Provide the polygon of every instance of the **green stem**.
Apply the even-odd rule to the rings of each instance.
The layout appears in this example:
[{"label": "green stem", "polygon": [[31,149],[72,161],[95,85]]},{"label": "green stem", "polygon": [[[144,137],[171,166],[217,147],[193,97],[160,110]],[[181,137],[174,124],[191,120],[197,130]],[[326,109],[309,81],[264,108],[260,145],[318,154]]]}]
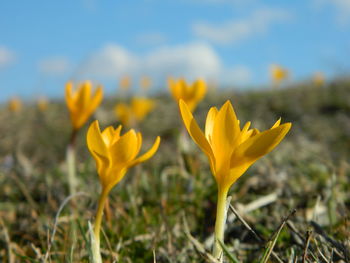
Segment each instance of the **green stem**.
[{"label": "green stem", "polygon": [[101,225],[105,203],[107,199],[110,189],[108,188],[104,188],[101,194],[99,199],[98,206],[95,219],[94,228],[94,239],[92,243],[93,261],[95,263],[102,263],[102,260],[100,252],[100,233]]},{"label": "green stem", "polygon": [[219,242],[220,240],[223,244],[224,242],[224,232],[226,220],[227,211],[226,200],[228,189],[221,189],[219,186],[218,192],[217,211],[216,215],[215,230],[215,239],[213,251],[213,256],[217,259],[219,259],[221,263],[223,258],[222,255],[222,248]]},{"label": "green stem", "polygon": [[75,161],[76,163],[75,152],[75,146],[71,144],[69,144],[67,148],[66,158],[67,158],[68,175],[69,193],[70,195],[74,195],[76,192],[76,186],[77,182],[76,177],[76,166]]},{"label": "green stem", "polygon": [[66,158],[68,170],[68,174],[69,194],[73,196],[76,192],[77,179],[76,178],[76,154],[75,147],[78,130],[74,129],[73,129],[70,137],[68,145],[67,144]]}]

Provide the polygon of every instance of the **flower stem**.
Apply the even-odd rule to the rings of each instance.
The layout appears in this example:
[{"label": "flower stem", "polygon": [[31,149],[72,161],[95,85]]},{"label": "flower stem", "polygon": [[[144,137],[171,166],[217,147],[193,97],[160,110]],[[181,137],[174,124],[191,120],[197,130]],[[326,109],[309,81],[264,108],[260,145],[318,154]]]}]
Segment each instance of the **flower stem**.
[{"label": "flower stem", "polygon": [[98,206],[95,219],[94,228],[94,238],[92,247],[93,257],[93,262],[96,263],[102,263],[102,260],[100,252],[100,232],[102,219],[104,207],[109,193],[110,189],[106,188],[104,188],[101,194],[99,199]]},{"label": "flower stem", "polygon": [[77,179],[76,178],[76,163],[75,148],[75,144],[77,132],[76,130],[73,130],[67,147],[66,158],[68,170],[68,174],[69,194],[73,196],[76,192]]},{"label": "flower stem", "polygon": [[213,255],[215,258],[220,260],[220,262],[223,262],[222,252],[222,248],[219,242],[224,243],[224,232],[226,220],[227,211],[226,200],[228,190],[224,189],[220,189],[220,187],[219,186],[218,192],[217,211],[216,215],[215,230],[215,240],[213,250]]},{"label": "flower stem", "polygon": [[67,148],[66,158],[67,158],[68,175],[69,193],[70,195],[74,195],[76,192],[76,174],[75,155],[75,148],[74,146],[70,144]]}]

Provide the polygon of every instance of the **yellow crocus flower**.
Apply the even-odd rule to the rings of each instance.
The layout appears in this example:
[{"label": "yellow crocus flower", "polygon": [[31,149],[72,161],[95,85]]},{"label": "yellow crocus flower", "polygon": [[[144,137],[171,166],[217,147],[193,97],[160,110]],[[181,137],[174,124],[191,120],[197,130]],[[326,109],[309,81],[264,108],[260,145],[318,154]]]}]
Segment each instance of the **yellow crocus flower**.
[{"label": "yellow crocus flower", "polygon": [[104,204],[110,191],[124,176],[129,168],[147,160],[155,154],[160,144],[160,136],[157,137],[152,147],[144,154],[138,157],[137,156],[141,148],[142,142],[142,136],[140,132],[136,132],[132,129],[120,136],[122,125],[115,129],[111,125],[101,132],[100,130],[98,121],[96,120],[89,127],[87,135],[87,145],[90,152],[95,160],[100,181],[102,188],[95,220],[94,231],[95,244],[93,248],[94,262],[102,262],[100,255],[100,229],[102,218]]},{"label": "yellow crocus flower", "polygon": [[184,79],[181,79],[177,81],[170,79],[168,80],[169,88],[170,90],[172,95],[177,102],[181,99],[185,101],[191,111],[194,111],[197,105],[204,97],[207,91],[206,83],[202,80],[198,80],[193,83],[192,85],[188,85]]},{"label": "yellow crocus flower", "polygon": [[11,112],[16,113],[21,111],[22,107],[22,102],[18,97],[14,97],[10,99],[8,103],[8,108]]},{"label": "yellow crocus flower", "polygon": [[146,98],[134,97],[131,102],[131,108],[136,120],[138,121],[142,121],[147,115],[150,112],[154,109],[155,105],[155,104],[154,100]]},{"label": "yellow crocus flower", "polygon": [[214,248],[214,256],[219,258],[222,252],[218,239],[223,242],[226,211],[226,200],[227,194],[231,186],[254,162],[274,149],[282,140],[291,128],[291,123],[282,124],[280,119],[269,129],[263,132],[256,129],[249,129],[251,122],[247,122],[241,130],[237,117],[231,104],[228,100],[219,111],[215,106],[210,109],[207,116],[204,134],[199,127],[186,103],[181,99],[179,105],[182,118],[188,132],[194,141],[208,157],[212,174],[214,175],[218,188],[218,201],[215,231],[216,242]]},{"label": "yellow crocus flower", "polygon": [[43,112],[47,110],[48,106],[48,102],[49,103],[47,99],[45,98],[47,97],[40,97],[37,102],[37,106],[39,110],[39,111]]},{"label": "yellow crocus flower", "polygon": [[148,113],[154,109],[155,105],[155,104],[154,100],[145,98],[135,97],[131,100],[131,104],[129,105],[125,103],[118,103],[115,107],[115,113],[118,118],[123,125],[126,126],[131,126],[131,125],[141,121],[146,117]]},{"label": "yellow crocus flower", "polygon": [[126,91],[130,89],[131,85],[131,78],[128,76],[124,76],[120,79],[119,84],[120,88],[124,91]]},{"label": "yellow crocus flower", "polygon": [[130,126],[133,121],[133,116],[131,109],[128,104],[124,103],[119,103],[115,106],[114,110],[117,117],[121,123],[125,126]]},{"label": "yellow crocus flower", "polygon": [[272,65],[270,69],[271,75],[271,77],[274,83],[279,84],[284,80],[288,78],[289,74],[288,70],[284,68],[279,65]]},{"label": "yellow crocus flower", "polygon": [[325,83],[325,77],[323,73],[321,72],[316,72],[313,76],[312,81],[315,86],[320,87],[324,85]]},{"label": "yellow crocus flower", "polygon": [[87,81],[82,83],[76,91],[73,91],[73,86],[72,82],[67,82],[65,92],[66,103],[70,113],[70,116],[74,130],[79,130],[85,123],[94,112],[101,102],[103,97],[103,91],[100,85],[96,90],[92,96],[92,86],[91,82]]},{"label": "yellow crocus flower", "polygon": [[141,78],[140,81],[140,87],[145,91],[147,91],[152,85],[152,81],[149,77],[145,76]]}]

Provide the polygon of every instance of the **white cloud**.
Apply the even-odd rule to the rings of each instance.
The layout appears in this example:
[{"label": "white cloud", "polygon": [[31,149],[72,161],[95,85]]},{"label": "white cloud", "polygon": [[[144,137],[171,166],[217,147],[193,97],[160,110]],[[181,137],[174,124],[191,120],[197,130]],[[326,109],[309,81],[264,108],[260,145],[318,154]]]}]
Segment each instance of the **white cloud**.
[{"label": "white cloud", "polygon": [[41,72],[48,75],[61,75],[67,73],[70,69],[71,68],[70,63],[68,59],[64,57],[50,57],[52,58],[47,58],[41,61],[39,61],[38,65],[40,72]]},{"label": "white cloud", "polygon": [[194,24],[192,28],[195,35],[200,38],[205,39],[217,44],[232,44],[260,34],[266,33],[272,25],[278,22],[289,20],[292,16],[287,11],[280,9],[261,9],[252,14],[252,16],[245,19],[229,21],[223,24],[219,25],[214,25],[204,22],[198,22]]},{"label": "white cloud", "polygon": [[220,58],[213,48],[209,45],[204,43],[189,43],[189,44],[174,46],[166,46],[158,48],[144,55],[137,55],[122,47],[114,44],[107,45],[91,56],[91,59],[87,61],[79,71],[80,73],[79,78],[95,78],[116,79],[126,74],[136,77],[147,75],[153,78],[156,83],[162,84],[166,78],[170,76],[177,77],[184,77],[190,80],[197,78],[204,78],[208,80],[216,79],[225,82],[233,82],[236,84],[246,84],[250,79],[251,74],[247,68],[241,66],[230,68],[225,67]]},{"label": "white cloud", "polygon": [[155,45],[164,44],[166,41],[166,37],[164,34],[154,32],[156,33],[148,33],[140,35],[136,37],[136,41],[140,44],[145,45]]},{"label": "white cloud", "polygon": [[3,68],[4,68],[10,65],[15,61],[16,57],[14,52],[7,48],[3,46],[0,46],[0,69]]}]

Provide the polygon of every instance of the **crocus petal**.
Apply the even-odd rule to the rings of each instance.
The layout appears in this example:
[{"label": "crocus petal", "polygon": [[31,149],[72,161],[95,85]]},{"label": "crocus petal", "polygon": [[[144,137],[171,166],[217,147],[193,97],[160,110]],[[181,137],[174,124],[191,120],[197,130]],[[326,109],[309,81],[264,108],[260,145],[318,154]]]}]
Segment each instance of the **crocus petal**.
[{"label": "crocus petal", "polygon": [[73,87],[72,82],[67,82],[65,88],[65,98],[67,106],[70,110],[73,110],[75,106],[74,107],[74,103],[72,97],[73,96],[72,91]]},{"label": "crocus petal", "polygon": [[90,126],[87,133],[87,144],[90,151],[91,152],[96,152],[101,155],[105,156],[109,155],[107,153],[107,149],[104,141],[102,138],[100,130],[98,121],[96,119]]},{"label": "crocus petal", "polygon": [[136,159],[129,163],[128,167],[131,167],[147,160],[153,156],[156,152],[158,149],[160,142],[160,138],[158,135],[152,147],[145,153]]},{"label": "crocus petal", "polygon": [[91,95],[91,83],[88,82],[84,82],[81,87],[81,88],[78,93],[76,101],[76,105],[81,111],[85,111],[87,106],[89,105],[89,103]]},{"label": "crocus petal", "polygon": [[286,123],[275,128],[265,131],[254,136],[250,138],[239,146],[232,156],[231,161],[231,167],[234,167],[238,165],[243,165],[246,163],[250,165],[260,158],[274,149],[278,145],[288,132],[291,127],[291,123]]},{"label": "crocus petal", "polygon": [[112,165],[115,166],[120,167],[124,166],[129,162],[135,157],[135,153],[138,145],[137,136],[134,130],[132,129],[120,137],[119,140],[110,147],[110,153],[112,160]]},{"label": "crocus petal", "polygon": [[217,169],[229,169],[230,158],[234,148],[236,139],[239,137],[240,131],[235,113],[230,102],[228,100],[222,107],[219,111],[215,119],[212,135],[212,139],[211,144],[216,161]]},{"label": "crocus petal", "polygon": [[109,126],[103,130],[102,135],[102,139],[103,139],[106,146],[109,147],[112,143],[113,139],[115,135],[115,131],[113,127],[111,126]]},{"label": "crocus petal", "polygon": [[217,115],[218,111],[216,107],[212,107],[209,111],[207,115],[205,126],[205,136],[209,142],[210,143],[211,143],[211,139],[214,125],[215,119]]},{"label": "crocus petal", "polygon": [[168,78],[168,86],[171,93],[173,97],[177,99],[175,88],[175,82],[172,78]]},{"label": "crocus petal", "polygon": [[281,118],[279,118],[271,128],[271,129],[275,128],[279,126],[281,122]]},{"label": "crocus petal", "polygon": [[193,91],[194,89],[195,94],[194,94],[196,101],[199,101],[205,96],[206,92],[206,84],[202,79],[195,81],[192,87]]},{"label": "crocus petal", "polygon": [[90,103],[89,102],[89,106],[90,112],[94,112],[97,107],[99,106],[102,101],[103,95],[103,90],[101,86],[99,86],[95,91]]},{"label": "crocus petal", "polygon": [[251,122],[247,122],[243,127],[238,139],[237,146],[239,145],[245,141],[249,138],[250,138],[253,132],[253,130],[248,130],[251,124]]},{"label": "crocus petal", "polygon": [[213,152],[209,143],[202,132],[194,118],[191,112],[184,101],[180,99],[179,103],[180,111],[183,121],[188,132],[197,145],[198,145],[211,160],[214,160],[214,157]]},{"label": "crocus petal", "polygon": [[251,122],[249,121],[247,122],[246,122],[242,129],[242,132],[247,132],[251,124]]}]

